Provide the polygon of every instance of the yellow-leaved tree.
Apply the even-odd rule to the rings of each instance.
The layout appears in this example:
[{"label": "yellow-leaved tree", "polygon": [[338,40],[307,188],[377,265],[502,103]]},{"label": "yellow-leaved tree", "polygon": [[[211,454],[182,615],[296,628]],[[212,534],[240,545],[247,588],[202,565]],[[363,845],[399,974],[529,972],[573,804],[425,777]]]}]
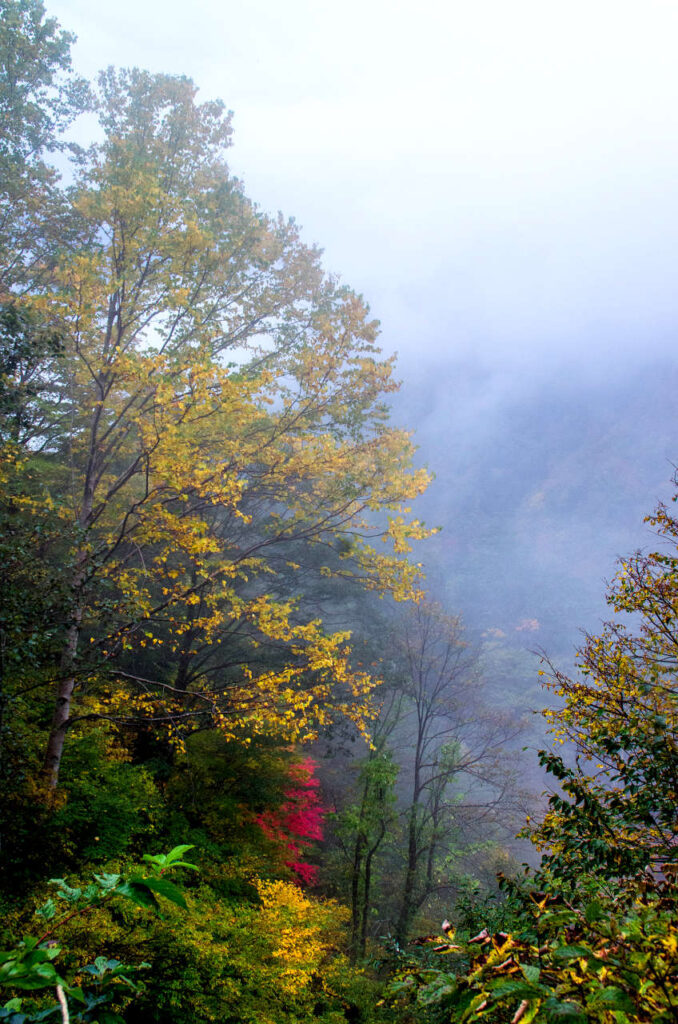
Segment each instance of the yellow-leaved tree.
[{"label": "yellow-leaved tree", "polygon": [[373,681],[350,666],[347,632],[329,632],[301,599],[308,577],[337,577],[406,600],[416,598],[419,567],[407,559],[411,540],[427,535],[407,506],[428,484],[427,472],[413,468],[409,435],[388,425],[384,399],[394,388],[391,365],[376,346],[377,327],[362,299],[322,273],[317,251],[302,244],[294,222],[265,216],[248,199],[223,160],[231,128],[221,103],[197,103],[195,86],[187,79],[111,69],[100,76],[95,104],[104,140],[79,158],[75,182],[68,191],[72,232],[53,256],[48,285],[5,298],[60,341],[35,370],[41,415],[23,417],[40,430],[6,439],[4,470],[14,503],[37,521],[48,518],[46,553],[64,565],[65,598],[58,663],[42,679],[57,689],[43,766],[47,791],[56,789],[65,737],[74,722],[89,717],[162,723],[177,740],[199,719],[232,736],[271,731],[292,742],[303,738],[338,711],[362,722]]}]

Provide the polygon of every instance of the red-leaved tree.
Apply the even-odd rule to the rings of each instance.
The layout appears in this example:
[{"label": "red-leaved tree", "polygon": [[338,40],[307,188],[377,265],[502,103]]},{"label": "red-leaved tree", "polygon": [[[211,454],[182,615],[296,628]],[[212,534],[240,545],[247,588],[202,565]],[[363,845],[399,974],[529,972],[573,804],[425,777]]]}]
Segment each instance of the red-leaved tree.
[{"label": "red-leaved tree", "polygon": [[277,809],[269,809],[257,816],[257,821],[265,835],[279,847],[283,855],[285,864],[296,876],[299,883],[310,885],[316,883],[318,868],[303,861],[304,851],[323,838],[322,825],[326,813],[321,803],[319,793],[319,780],[315,777],[316,763],[310,758],[306,758],[290,767],[288,774],[288,784],[283,793],[283,803]]}]

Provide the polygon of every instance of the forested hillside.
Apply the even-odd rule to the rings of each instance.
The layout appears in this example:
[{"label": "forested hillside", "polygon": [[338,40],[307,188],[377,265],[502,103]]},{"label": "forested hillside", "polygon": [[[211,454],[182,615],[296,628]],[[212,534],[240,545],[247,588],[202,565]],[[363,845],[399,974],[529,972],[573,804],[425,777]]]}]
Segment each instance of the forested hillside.
[{"label": "forested hillside", "polygon": [[445,527],[426,547],[429,582],[481,630],[498,628],[517,639],[529,630],[531,643],[564,652],[572,650],[578,629],[605,617],[604,582],[612,577],[615,561],[631,547],[652,544],[652,533],[643,527],[642,518],[657,500],[670,501],[675,458],[677,372],[675,362],[650,355],[622,353],[617,363],[585,365],[570,361],[557,368],[494,366],[449,361],[441,374],[441,355],[421,356],[415,365],[404,359],[405,385],[394,401],[399,420],[416,423],[420,453],[438,453],[440,434],[454,439],[435,460],[436,482],[418,504],[429,520]]},{"label": "forested hillside", "polygon": [[[552,1021],[678,1021],[675,867],[677,521],[663,504],[650,520],[662,546],[623,561],[609,593],[610,614],[631,616],[629,629],[615,621],[583,644],[577,673],[562,666],[566,630],[552,624],[582,604],[562,578],[584,579],[594,543],[590,536],[564,570],[549,547],[571,509],[585,522],[607,487],[579,480],[587,431],[580,412],[559,415],[551,395],[541,398],[553,436],[570,422],[574,439],[566,458],[548,456],[550,436],[523,454],[532,419],[507,403],[506,446],[488,456],[484,443],[450,449],[451,476],[436,492],[425,456],[432,429],[457,434],[447,414],[427,419],[400,396],[395,361],[379,349],[379,327],[362,297],[330,275],[293,220],[264,213],[230,172],[231,118],[220,101],[203,102],[189,78],[110,68],[88,83],[71,67],[72,38],[37,0],[0,0],[0,909],[0,1022],[184,1023],[205,1022]],[[556,639],[541,675],[514,634],[545,635]],[[600,453],[628,432],[609,405]],[[522,871],[514,838],[519,830],[534,867]],[[544,770],[552,780],[548,804],[533,788]],[[529,750],[548,727],[556,752]],[[492,485],[475,495],[483,473]]]}]

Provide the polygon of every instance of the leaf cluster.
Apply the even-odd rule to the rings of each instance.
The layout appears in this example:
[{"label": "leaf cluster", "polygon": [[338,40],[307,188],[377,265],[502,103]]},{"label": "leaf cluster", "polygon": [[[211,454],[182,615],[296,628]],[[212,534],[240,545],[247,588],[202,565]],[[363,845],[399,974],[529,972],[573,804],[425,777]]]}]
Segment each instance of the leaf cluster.
[{"label": "leaf cluster", "polygon": [[135,975],[149,966],[146,962],[135,966],[104,956],[97,956],[92,963],[69,969],[57,966],[56,961],[66,952],[59,937],[73,921],[121,901],[160,914],[162,909],[157,897],[161,896],[182,909],[188,908],[181,889],[164,875],[179,868],[199,869],[182,858],[193,846],[183,844],[165,854],[143,855],[150,869],[147,873],[133,871],[126,875],[115,873],[97,873],[86,887],[71,886],[64,878],[51,879],[50,883],[57,891],[37,910],[36,915],[46,927],[39,937],[26,935],[12,948],[0,953],[0,988],[14,992],[44,993],[48,989],[56,989],[58,1004],[43,1006],[30,1004],[25,1007],[21,998],[13,994],[0,1011],[0,1019],[15,1024],[26,1024],[55,1018],[72,1001],[70,1019],[74,1021],[119,1024],[124,1020],[117,1011],[130,995],[142,991]]},{"label": "leaf cluster", "polygon": [[435,967],[401,973],[389,989],[392,1000],[414,1000],[423,1007],[435,1007],[441,1019],[458,1023],[478,1020],[555,1022],[560,1021],[628,1024],[676,1021],[678,1013],[678,947],[675,936],[676,890],[673,878],[643,894],[639,894],[628,904],[608,898],[593,899],[581,908],[556,896],[532,891],[529,901],[531,919],[521,933],[490,932],[486,929],[468,940],[456,936],[451,926],[437,941],[434,952],[455,962],[454,970]]}]

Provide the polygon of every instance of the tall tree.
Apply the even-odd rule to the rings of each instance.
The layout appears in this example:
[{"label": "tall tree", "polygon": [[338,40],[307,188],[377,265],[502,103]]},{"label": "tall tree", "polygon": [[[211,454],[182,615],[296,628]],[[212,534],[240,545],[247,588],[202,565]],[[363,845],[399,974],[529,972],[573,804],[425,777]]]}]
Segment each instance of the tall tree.
[{"label": "tall tree", "polygon": [[397,821],[396,799],[394,789],[398,773],[398,767],[389,751],[375,749],[361,767],[359,782],[359,801],[344,814],[342,825],[350,830],[352,842],[350,870],[351,904],[351,953],[354,958],[365,958],[375,873],[375,860],[386,837]]},{"label": "tall tree", "polygon": [[[375,343],[377,328],[361,298],[322,276],[317,252],[302,245],[295,224],[261,215],[229,173],[224,156],[231,124],[220,103],[196,103],[196,89],[188,79],[109,70],[100,77],[95,103],[105,140],[80,162],[69,200],[79,224],[77,238],[66,237],[56,254],[49,290],[38,275],[26,304],[56,329],[63,350],[50,365],[51,413],[42,457],[52,468],[42,477],[59,498],[61,560],[70,568],[70,592],[44,769],[48,788],[56,787],[65,734],[74,722],[73,697],[84,697],[78,714],[128,719],[138,714],[167,725],[180,740],[182,723],[201,715],[234,736],[243,728],[281,731],[289,740],[303,737],[335,707],[360,719],[370,677],[349,667],[346,631],[327,635],[320,620],[297,614],[294,599],[277,597],[275,552],[287,553],[286,572],[296,570],[290,554],[295,543],[329,551],[317,569],[405,599],[416,596],[417,566],[406,559],[410,540],[427,532],[402,508],[428,484],[425,471],[411,469],[412,447],[408,435],[388,426],[383,399],[394,387],[391,361],[381,359]],[[274,664],[250,665],[238,645],[245,634],[250,649],[269,642],[287,653]],[[208,676],[187,667],[206,644],[218,651]],[[163,647],[163,670],[148,679],[148,648]],[[376,550],[373,537],[391,541],[392,554]],[[29,443],[20,458],[30,465],[34,450]]]},{"label": "tall tree", "polygon": [[515,782],[506,761],[505,744],[519,732],[519,723],[482,705],[482,680],[477,659],[466,641],[460,617],[446,615],[440,607],[421,603],[404,616],[397,641],[403,668],[402,690],[407,706],[399,727],[402,744],[410,748],[410,758],[404,757],[401,777],[409,786],[405,816],[406,849],[403,881],[395,930],[397,942],[405,943],[414,915],[430,895],[446,884],[438,857],[448,852],[451,844],[460,842],[470,816],[476,828],[482,821],[490,837],[492,823],[515,810]]},{"label": "tall tree", "polygon": [[389,739],[397,725],[403,696],[387,684],[383,684],[386,691],[382,699],[379,716],[372,722],[367,757],[351,767],[357,768],[357,781],[354,792],[346,800],[346,780],[343,778],[339,799],[344,798],[344,804],[336,815],[334,830],[347,876],[351,913],[350,949],[353,960],[365,957],[370,917],[373,905],[379,855],[386,839],[391,836],[397,825],[398,814],[395,787],[399,768],[388,745]]}]

